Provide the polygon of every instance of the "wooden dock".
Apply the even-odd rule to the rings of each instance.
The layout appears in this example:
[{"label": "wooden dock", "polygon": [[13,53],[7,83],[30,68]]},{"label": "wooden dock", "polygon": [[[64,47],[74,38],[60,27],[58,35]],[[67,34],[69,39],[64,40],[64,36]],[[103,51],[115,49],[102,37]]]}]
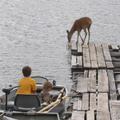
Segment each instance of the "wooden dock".
[{"label": "wooden dock", "polygon": [[91,43],[88,45],[81,45],[81,43],[76,44],[76,42],[72,41],[71,50],[71,68],[72,72],[73,86],[71,90],[71,98],[70,103],[67,109],[69,114],[68,115],[68,119],[71,120],[120,120],[120,68],[120,46],[118,45],[111,45],[105,44]]}]

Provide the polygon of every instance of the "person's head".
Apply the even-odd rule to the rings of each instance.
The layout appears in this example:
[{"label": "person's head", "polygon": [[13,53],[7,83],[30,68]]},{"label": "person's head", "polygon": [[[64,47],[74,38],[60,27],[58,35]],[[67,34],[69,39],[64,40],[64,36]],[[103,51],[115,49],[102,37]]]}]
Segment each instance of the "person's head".
[{"label": "person's head", "polygon": [[46,90],[44,91],[48,92],[52,89],[53,85],[51,82],[47,81],[46,80],[43,84],[43,88],[42,86],[43,90]]},{"label": "person's head", "polygon": [[22,72],[24,76],[25,77],[29,77],[31,74],[32,70],[29,66],[25,66],[24,68],[23,66]]}]

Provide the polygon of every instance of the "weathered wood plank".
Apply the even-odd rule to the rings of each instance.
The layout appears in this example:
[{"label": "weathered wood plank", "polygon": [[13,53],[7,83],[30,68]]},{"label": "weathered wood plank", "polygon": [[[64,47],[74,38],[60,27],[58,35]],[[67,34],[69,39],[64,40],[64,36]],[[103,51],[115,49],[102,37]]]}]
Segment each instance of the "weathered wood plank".
[{"label": "weathered wood plank", "polygon": [[110,115],[109,111],[97,111],[97,120],[110,120]]},{"label": "weathered wood plank", "polygon": [[108,92],[109,91],[108,82],[108,78],[106,70],[98,70],[98,92]]},{"label": "weathered wood plank", "polygon": [[112,57],[112,61],[115,62],[120,62],[120,58],[114,57]]},{"label": "weathered wood plank", "polygon": [[83,66],[82,63],[82,56],[77,56],[77,66],[82,67]]},{"label": "weathered wood plank", "polygon": [[118,90],[118,94],[120,94],[120,88],[116,89]]},{"label": "weathered wood plank", "polygon": [[71,120],[84,120],[85,115],[85,111],[73,111],[71,118]]},{"label": "weathered wood plank", "polygon": [[89,110],[89,94],[88,93],[84,93],[82,96],[82,110]]},{"label": "weathered wood plank", "polygon": [[73,110],[77,110],[78,108],[78,98],[75,98],[73,102]]},{"label": "weathered wood plank", "polygon": [[84,76],[83,74],[84,78],[87,78],[89,73],[89,71],[88,70],[84,70]]},{"label": "weathered wood plank", "polygon": [[89,50],[88,47],[83,47],[83,64],[84,68],[90,68],[91,67],[90,60]]},{"label": "weathered wood plank", "polygon": [[96,92],[96,70],[89,70],[89,76],[87,76],[91,79],[88,80],[88,92]]},{"label": "weathered wood plank", "polygon": [[115,81],[120,82],[120,73],[115,76]]},{"label": "weathered wood plank", "polygon": [[93,61],[97,61],[97,58],[95,46],[94,44],[89,44],[90,56],[90,60]]},{"label": "weathered wood plank", "polygon": [[119,49],[118,45],[111,45],[112,50],[115,51],[119,51]]},{"label": "weathered wood plank", "polygon": [[74,99],[73,104],[73,110],[81,110],[83,108],[81,106],[82,102],[81,98],[77,97],[79,98]]},{"label": "weathered wood plank", "polygon": [[95,118],[94,111],[87,111],[87,120],[95,120]]},{"label": "weathered wood plank", "polygon": [[100,111],[108,111],[109,110],[108,105],[108,93],[99,93],[98,96],[98,103],[97,110]]},{"label": "weathered wood plank", "polygon": [[114,100],[110,100],[110,106],[111,116],[112,120],[120,120],[120,101]]},{"label": "weathered wood plank", "polygon": [[96,79],[94,78],[90,78],[88,81],[88,92],[96,92]]},{"label": "weathered wood plank", "polygon": [[105,61],[112,61],[112,60],[109,49],[108,45],[104,44],[102,44],[104,56],[105,57]]},{"label": "weathered wood plank", "polygon": [[87,77],[92,78],[96,79],[96,70],[89,70],[89,76]]},{"label": "weathered wood plank", "polygon": [[88,92],[87,87],[88,82],[89,78],[84,78],[78,77],[77,80],[78,80],[77,85],[76,91],[83,93]]},{"label": "weathered wood plank", "polygon": [[98,49],[102,49],[102,44],[100,43],[95,43],[95,47]]},{"label": "weathered wood plank", "polygon": [[90,57],[91,67],[94,68],[98,68],[97,55],[96,51],[95,46],[94,44],[89,44]]},{"label": "weathered wood plank", "polygon": [[71,50],[73,50],[77,51],[77,48],[76,41],[71,41]]},{"label": "weathered wood plank", "polygon": [[109,89],[110,95],[110,99],[112,100],[116,100],[117,99],[116,88],[115,83],[113,70],[107,70],[108,77],[109,85],[110,91]]},{"label": "weathered wood plank", "polygon": [[106,61],[106,64],[107,68],[114,68],[114,66],[112,62]]},{"label": "weathered wood plank", "polygon": [[112,58],[113,57],[120,57],[120,52],[110,52]]},{"label": "weathered wood plank", "polygon": [[71,58],[71,65],[72,67],[76,67],[76,65],[77,61],[75,60],[77,60],[76,57],[77,56],[72,55]]},{"label": "weathered wood plank", "polygon": [[120,62],[113,62],[114,68],[120,68]]},{"label": "weathered wood plank", "polygon": [[90,93],[90,110],[97,110],[96,97],[96,93]]},{"label": "weathered wood plank", "polygon": [[106,66],[103,52],[102,47],[103,46],[97,45],[95,43],[97,55],[98,66],[101,68],[106,68]]},{"label": "weathered wood plank", "polygon": [[78,109],[76,110],[81,110],[82,108],[82,102],[81,98],[78,98]]},{"label": "weathered wood plank", "polygon": [[82,45],[81,44],[83,43],[79,42],[77,44],[77,52],[82,54]]},{"label": "weathered wood plank", "polygon": [[91,68],[98,68],[98,62],[97,61],[93,61],[92,59],[91,64]]}]

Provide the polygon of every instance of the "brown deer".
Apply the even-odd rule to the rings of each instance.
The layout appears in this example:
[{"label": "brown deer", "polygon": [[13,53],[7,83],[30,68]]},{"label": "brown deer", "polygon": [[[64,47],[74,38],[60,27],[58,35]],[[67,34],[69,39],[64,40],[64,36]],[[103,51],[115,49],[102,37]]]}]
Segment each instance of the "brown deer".
[{"label": "brown deer", "polygon": [[[85,29],[88,29],[88,36],[89,34],[88,39],[88,43],[89,45],[90,35],[90,29],[92,22],[92,20],[88,17],[82,17],[82,18],[75,20],[75,21],[70,31],[67,30],[68,36],[67,34],[68,40],[68,42],[71,42],[71,39],[74,32],[77,31],[78,32],[77,35],[77,44],[79,40],[79,35],[82,41],[82,44],[84,44],[87,34],[87,30]],[[82,30],[83,29],[85,33],[85,35],[84,39],[82,38],[80,34]]]}]

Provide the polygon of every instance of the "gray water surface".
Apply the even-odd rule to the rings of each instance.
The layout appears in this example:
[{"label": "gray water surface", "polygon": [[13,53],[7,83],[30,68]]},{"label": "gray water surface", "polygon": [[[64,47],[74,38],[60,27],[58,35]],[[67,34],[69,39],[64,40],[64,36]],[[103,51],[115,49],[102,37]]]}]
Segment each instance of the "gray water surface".
[{"label": "gray water surface", "polygon": [[[32,75],[38,75],[46,77],[46,76],[50,79],[55,79],[58,84],[66,85],[69,89],[72,83],[71,78],[70,61],[70,51],[66,50],[67,38],[66,30],[71,28],[73,21],[81,17],[86,16],[91,18],[93,22],[91,29],[91,42],[105,43],[114,44],[120,44],[119,40],[120,38],[120,11],[119,13],[120,7],[120,0],[61,0],[0,0],[0,60],[0,77],[1,89],[9,85],[10,84],[17,85],[18,79],[22,77],[21,68],[28,64],[33,70]],[[76,40],[76,32],[73,36],[73,40]]]}]

